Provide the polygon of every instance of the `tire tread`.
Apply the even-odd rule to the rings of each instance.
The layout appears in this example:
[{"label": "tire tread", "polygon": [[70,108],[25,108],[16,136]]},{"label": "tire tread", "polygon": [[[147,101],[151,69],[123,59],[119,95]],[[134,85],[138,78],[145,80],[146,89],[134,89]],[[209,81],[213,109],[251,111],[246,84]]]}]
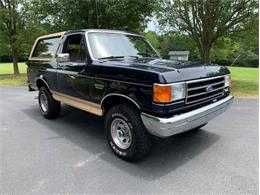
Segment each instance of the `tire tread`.
[{"label": "tire tread", "polygon": [[135,141],[135,151],[129,156],[119,156],[123,159],[129,161],[137,161],[143,158],[148,154],[151,144],[151,136],[147,131],[145,128],[140,116],[140,113],[138,109],[131,105],[127,104],[123,103],[125,104],[120,104],[113,107],[108,111],[105,120],[105,124],[106,134],[110,133],[110,126],[109,122],[113,113],[121,113],[125,116],[129,116],[128,119],[136,129],[135,130],[135,136],[136,134]]},{"label": "tire tread", "polygon": [[[44,86],[40,88],[39,93],[39,97],[41,93],[45,93],[46,96],[48,101],[48,110],[47,112],[43,112],[42,110],[42,115],[47,119],[54,119],[58,117],[60,112],[61,108],[60,102],[54,99],[52,96],[51,92]],[[40,105],[40,102],[39,103]]]}]

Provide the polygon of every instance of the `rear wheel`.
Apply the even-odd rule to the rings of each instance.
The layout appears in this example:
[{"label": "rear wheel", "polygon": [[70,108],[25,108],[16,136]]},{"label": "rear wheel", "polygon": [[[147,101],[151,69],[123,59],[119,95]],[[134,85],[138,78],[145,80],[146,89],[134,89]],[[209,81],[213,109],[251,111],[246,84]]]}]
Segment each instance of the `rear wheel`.
[{"label": "rear wheel", "polygon": [[49,119],[53,119],[57,118],[60,112],[60,102],[59,102],[54,99],[53,99],[52,95],[49,90],[45,87],[44,86],[40,88],[38,98],[39,102],[39,106],[41,110],[42,115],[46,118]]},{"label": "rear wheel", "polygon": [[146,130],[144,126],[140,117],[140,112],[133,106],[126,104],[121,104],[113,107],[108,111],[105,117],[105,126],[106,136],[109,144],[114,153],[124,160],[131,161],[136,161],[142,159],[148,153],[151,143],[151,136]]}]

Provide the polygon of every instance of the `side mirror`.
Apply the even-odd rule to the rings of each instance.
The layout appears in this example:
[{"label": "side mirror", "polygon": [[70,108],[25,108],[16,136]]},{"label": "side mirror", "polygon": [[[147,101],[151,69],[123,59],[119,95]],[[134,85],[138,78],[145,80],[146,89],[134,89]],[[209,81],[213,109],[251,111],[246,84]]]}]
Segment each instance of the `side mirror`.
[{"label": "side mirror", "polygon": [[69,62],[69,53],[60,53],[62,54],[57,54],[56,60],[58,60],[56,61],[61,63],[64,62]]}]

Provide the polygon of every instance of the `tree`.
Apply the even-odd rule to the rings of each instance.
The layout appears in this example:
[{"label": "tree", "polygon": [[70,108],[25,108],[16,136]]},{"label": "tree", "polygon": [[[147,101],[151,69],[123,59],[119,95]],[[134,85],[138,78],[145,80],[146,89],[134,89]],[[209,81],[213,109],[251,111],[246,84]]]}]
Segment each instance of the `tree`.
[{"label": "tree", "polygon": [[232,56],[239,48],[239,44],[235,41],[230,38],[226,37],[222,37],[216,41],[212,47],[211,52],[211,56],[213,61],[228,61],[231,55]]},{"label": "tree", "polygon": [[145,29],[148,18],[152,13],[156,4],[156,0],[77,0],[79,1],[69,0],[64,1],[56,0],[31,0],[39,21],[42,21],[42,24],[46,26],[49,30],[54,31],[59,31],[88,28],[92,28],[115,29],[131,31],[136,32],[141,32]]},{"label": "tree", "polygon": [[160,43],[158,39],[158,37],[156,33],[157,32],[149,31],[145,33],[144,34],[144,35],[154,48],[158,51],[159,51],[160,47]]},{"label": "tree", "polygon": [[14,74],[17,75],[19,74],[18,61],[18,57],[28,55],[35,38],[42,34],[47,32],[41,27],[39,23],[35,22],[33,14],[30,8],[30,2],[22,0],[0,0],[0,40],[1,44],[0,47],[1,55],[10,55],[10,52],[12,57]]},{"label": "tree", "polygon": [[175,51],[186,50],[190,51],[189,58],[189,59],[194,60],[198,60],[198,52],[196,46],[190,36],[176,32],[167,32],[159,37],[160,43],[160,47],[161,55],[168,58],[169,57],[168,55],[169,51]]},{"label": "tree", "polygon": [[244,26],[245,24],[244,29],[248,29],[246,31],[234,33],[233,32],[232,36],[225,36],[217,40],[214,44],[212,48],[211,53],[212,61],[223,64],[228,65],[245,66],[258,67],[259,65],[258,49],[259,47],[258,42],[259,44],[258,31],[258,17],[254,18],[251,23],[243,24]]},{"label": "tree", "polygon": [[0,28],[2,39],[8,40],[7,41],[10,46],[11,51],[12,55],[14,73],[15,75],[19,74],[18,63],[17,57],[18,53],[17,44],[17,36],[19,32],[19,30],[23,28],[24,24],[23,11],[22,7],[19,12],[18,10],[18,6],[20,2],[17,0],[0,0]]},{"label": "tree", "polygon": [[258,67],[259,65],[259,52],[258,54],[259,49],[259,45],[258,28],[259,30],[258,23],[258,17],[254,17],[256,18],[252,18],[251,22],[246,24],[245,24],[244,28],[248,30],[235,34],[231,37],[229,37],[233,39],[232,40],[236,41],[239,46],[233,57],[232,64],[235,59],[235,64],[241,66],[249,66]]},{"label": "tree", "polygon": [[210,55],[211,49],[214,43],[220,38],[226,35],[231,35],[231,34],[246,30],[244,24],[250,22],[253,17],[258,17],[258,4],[257,0],[176,0],[172,1],[168,0],[162,2],[159,10],[158,11],[159,23],[170,26],[177,30],[187,33],[190,35],[196,44],[202,60],[205,63],[210,63]]}]

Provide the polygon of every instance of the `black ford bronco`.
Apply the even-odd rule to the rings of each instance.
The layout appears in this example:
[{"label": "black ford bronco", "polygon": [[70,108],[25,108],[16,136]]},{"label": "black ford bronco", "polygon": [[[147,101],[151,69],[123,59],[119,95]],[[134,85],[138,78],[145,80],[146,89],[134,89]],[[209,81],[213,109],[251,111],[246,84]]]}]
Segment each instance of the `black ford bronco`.
[{"label": "black ford bronco", "polygon": [[62,32],[40,37],[36,40],[27,63],[28,69],[28,80],[29,90],[39,90],[39,105],[42,115],[49,120],[58,117],[61,107],[61,102],[100,116],[104,117],[106,137],[112,150],[123,159],[131,161],[138,160],[146,155],[151,144],[152,136],[163,137],[168,137],[183,132],[200,128],[209,121],[225,111],[232,103],[233,97],[230,93],[230,71],[225,67],[212,64],[203,64],[181,61],[175,61],[163,60],[143,36],[120,31],[87,29],[82,30]]}]

